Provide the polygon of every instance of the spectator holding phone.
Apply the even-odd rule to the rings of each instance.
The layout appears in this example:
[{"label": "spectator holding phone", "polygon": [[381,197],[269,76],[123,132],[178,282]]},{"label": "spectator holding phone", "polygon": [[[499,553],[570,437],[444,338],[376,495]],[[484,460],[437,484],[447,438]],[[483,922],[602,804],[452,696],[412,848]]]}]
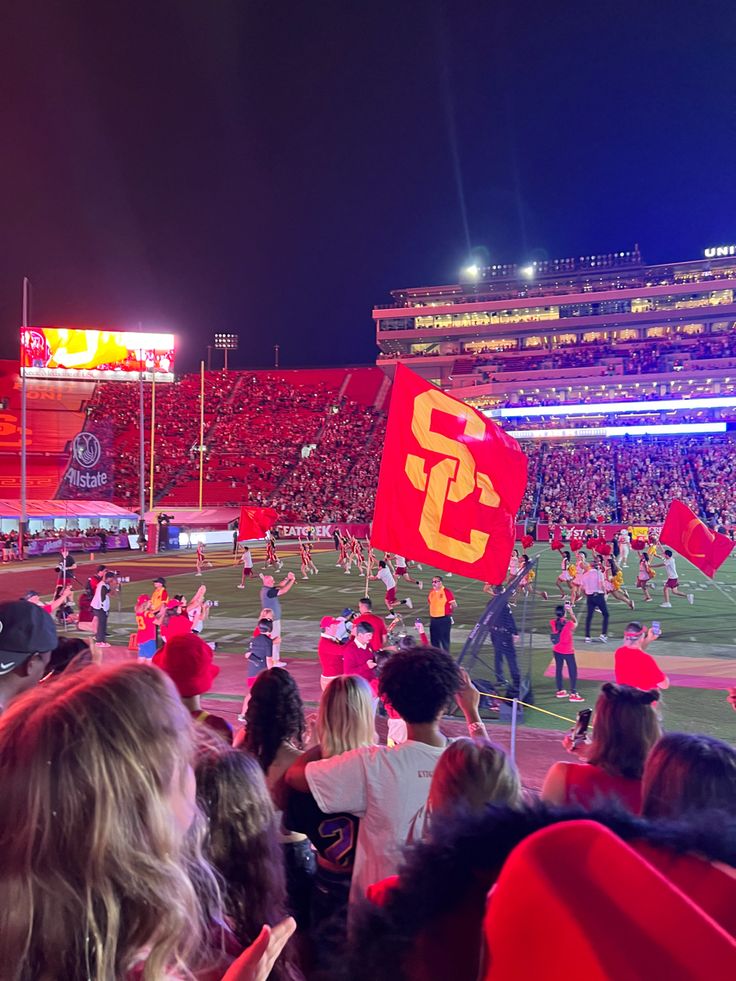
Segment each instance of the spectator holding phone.
[{"label": "spectator holding phone", "polygon": [[670,681],[657,664],[654,658],[645,651],[646,647],[660,635],[659,624],[653,623],[648,630],[638,621],[632,621],[625,628],[623,645],[617,648],[614,655],[614,670],[617,684],[630,686],[646,691],[657,688],[664,689],[669,687]]},{"label": "spectator holding phone", "polygon": [[[556,693],[556,698],[564,698],[569,697],[570,702],[581,702],[585,700],[577,692],[577,666],[574,647],[573,635],[578,623],[573,610],[571,603],[567,602],[563,605],[558,605],[555,609],[555,618],[549,621],[550,627],[550,636],[553,646],[553,655],[555,663]],[[570,694],[563,688],[563,666],[567,667],[570,685]]]},{"label": "spectator holding phone", "polygon": [[541,795],[543,800],[554,805],[577,805],[589,810],[601,807],[619,806],[637,815],[641,811],[642,779],[646,758],[660,736],[659,722],[653,707],[659,698],[659,691],[645,691],[608,682],[603,685],[595,707],[593,734],[590,742],[584,741],[588,719],[584,719],[562,743],[567,750],[584,758],[585,762],[559,762],[552,765],[545,778]]}]

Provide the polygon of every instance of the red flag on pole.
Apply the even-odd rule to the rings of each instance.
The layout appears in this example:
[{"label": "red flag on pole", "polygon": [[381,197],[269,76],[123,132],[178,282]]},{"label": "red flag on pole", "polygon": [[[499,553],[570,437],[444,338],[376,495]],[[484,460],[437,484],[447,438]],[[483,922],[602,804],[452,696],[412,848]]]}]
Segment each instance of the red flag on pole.
[{"label": "red flag on pole", "polygon": [[670,505],[659,539],[661,543],[670,547],[693,564],[711,579],[734,548],[734,542],[725,535],[711,530],[696,516],[692,510],[679,500],[673,500]]},{"label": "red flag on pole", "polygon": [[371,537],[371,545],[472,578],[499,584],[505,578],[515,538],[514,522],[527,482],[527,459],[515,440],[475,409],[436,388],[405,367],[398,364],[393,387]]},{"label": "red flag on pole", "polygon": [[266,531],[272,527],[278,518],[278,512],[272,508],[253,507],[241,506],[238,530],[238,541],[263,538]]}]

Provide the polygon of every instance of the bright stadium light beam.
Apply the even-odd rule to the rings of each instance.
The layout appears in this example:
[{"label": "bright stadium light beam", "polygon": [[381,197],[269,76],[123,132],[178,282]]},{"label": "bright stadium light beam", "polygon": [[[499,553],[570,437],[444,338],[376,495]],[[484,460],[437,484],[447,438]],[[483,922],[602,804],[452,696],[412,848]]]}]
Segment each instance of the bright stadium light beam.
[{"label": "bright stadium light beam", "polygon": [[533,265],[529,264],[524,266],[520,268],[520,272],[522,276],[529,279],[533,278],[535,273],[535,269]]},{"label": "bright stadium light beam", "polygon": [[554,439],[620,437],[628,436],[637,437],[661,435],[662,436],[673,436],[686,434],[725,433],[728,425],[724,422],[715,423],[694,423],[615,426],[607,426],[591,428],[562,428],[558,429],[514,430],[506,431],[509,435],[519,440],[532,439]]},{"label": "bright stadium light beam", "polygon": [[465,267],[464,272],[467,277],[474,279],[476,279],[480,276],[481,270],[480,266],[476,262]]},{"label": "bright stadium light beam", "polygon": [[491,418],[523,418],[573,416],[582,416],[641,412],[686,411],[697,409],[715,409],[736,407],[736,396],[721,396],[719,397],[700,397],[684,399],[638,400],[534,406],[518,406],[489,410],[484,413]]}]

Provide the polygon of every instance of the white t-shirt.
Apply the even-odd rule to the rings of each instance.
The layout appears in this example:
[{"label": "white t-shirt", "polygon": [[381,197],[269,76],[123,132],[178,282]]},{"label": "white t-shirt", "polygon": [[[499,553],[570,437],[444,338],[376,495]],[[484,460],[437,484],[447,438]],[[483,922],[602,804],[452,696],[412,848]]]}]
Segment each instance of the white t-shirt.
[{"label": "white t-shirt", "polygon": [[406,568],[406,558],[397,554],[394,554],[394,561],[395,567],[400,568]]},{"label": "white t-shirt", "polygon": [[348,812],[361,819],[350,895],[351,903],[364,897],[368,886],[396,872],[400,862],[402,848],[410,834],[413,824],[425,805],[436,765],[445,748],[409,740],[395,747],[371,746],[347,752],[336,757],[306,764],[306,780],[317,804],[324,813]]},{"label": "white t-shirt", "polygon": [[388,567],[378,569],[377,578],[384,583],[387,591],[395,587],[397,582]]},{"label": "white t-shirt", "polygon": [[584,591],[587,595],[591,595],[595,593],[602,593],[606,590],[603,575],[598,568],[591,568],[582,576],[582,583]]},{"label": "white t-shirt", "polygon": [[665,557],[663,562],[666,573],[668,579],[676,579],[678,578],[675,561],[674,557],[670,558]]},{"label": "white t-shirt", "polygon": [[249,549],[249,551],[243,553],[241,557],[241,562],[244,568],[253,568],[253,558],[252,554]]}]

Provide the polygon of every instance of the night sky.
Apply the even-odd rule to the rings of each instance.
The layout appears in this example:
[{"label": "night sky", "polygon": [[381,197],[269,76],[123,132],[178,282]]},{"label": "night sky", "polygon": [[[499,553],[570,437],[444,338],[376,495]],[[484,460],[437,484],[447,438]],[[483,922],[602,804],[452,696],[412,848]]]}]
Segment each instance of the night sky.
[{"label": "night sky", "polygon": [[730,0],[594,3],[589,1],[481,0],[145,0],[5,0],[0,18],[0,356],[15,357],[21,277],[32,278],[35,323],[173,330],[181,336],[180,369],[195,366],[215,330],[238,332],[242,341],[234,365],[268,366],[278,341],[283,365],[366,363],[376,358],[371,306],[389,301],[390,288],[454,281],[472,246],[501,262],[628,249],[638,242],[647,261],[698,257],[707,245],[736,242],[736,3]]}]

